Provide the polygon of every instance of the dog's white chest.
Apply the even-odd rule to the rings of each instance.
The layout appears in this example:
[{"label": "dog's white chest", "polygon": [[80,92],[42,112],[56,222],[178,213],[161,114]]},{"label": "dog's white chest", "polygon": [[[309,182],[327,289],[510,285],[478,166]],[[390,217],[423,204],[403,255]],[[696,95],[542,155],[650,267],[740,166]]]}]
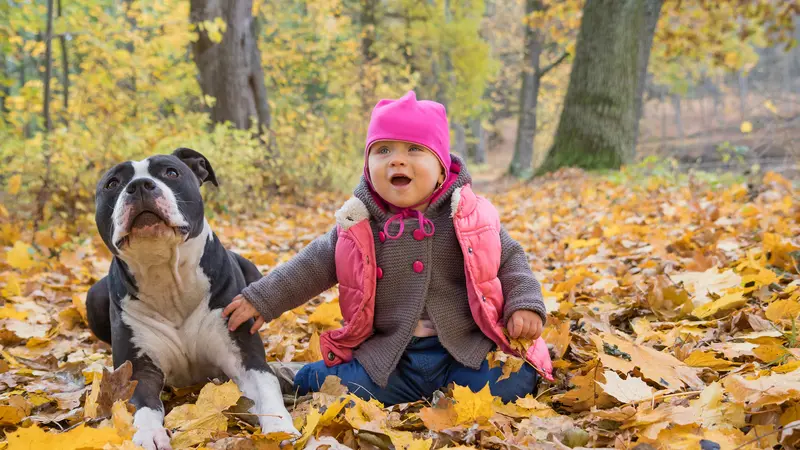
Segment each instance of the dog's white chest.
[{"label": "dog's white chest", "polygon": [[211,311],[208,306],[208,299],[203,300],[188,317],[180,323],[173,322],[144,302],[126,298],[122,318],[132,331],[132,342],[141,352],[149,357],[164,373],[168,384],[175,386],[184,386],[201,382],[230,372],[225,370],[240,365],[241,357],[228,332],[220,309]]}]

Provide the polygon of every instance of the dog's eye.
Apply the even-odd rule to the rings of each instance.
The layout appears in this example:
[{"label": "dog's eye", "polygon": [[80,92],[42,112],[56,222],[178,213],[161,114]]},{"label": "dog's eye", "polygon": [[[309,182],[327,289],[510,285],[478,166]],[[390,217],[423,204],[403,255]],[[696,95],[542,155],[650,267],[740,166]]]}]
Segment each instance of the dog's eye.
[{"label": "dog's eye", "polygon": [[110,190],[116,188],[119,184],[119,180],[115,178],[111,178],[107,183],[106,182],[105,189]]},{"label": "dog's eye", "polygon": [[165,171],[165,175],[170,178],[178,178],[179,174],[177,170],[173,168],[170,168]]}]

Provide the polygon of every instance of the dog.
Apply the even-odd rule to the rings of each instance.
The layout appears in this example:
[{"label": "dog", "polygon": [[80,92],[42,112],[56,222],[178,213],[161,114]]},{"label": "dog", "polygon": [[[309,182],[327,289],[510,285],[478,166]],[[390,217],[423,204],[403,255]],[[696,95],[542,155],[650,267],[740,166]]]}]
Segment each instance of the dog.
[{"label": "dog", "polygon": [[200,186],[209,182],[219,187],[213,168],[206,157],[193,149],[179,148],[169,155],[155,155],[140,161],[129,161],[116,165],[103,175],[96,187],[96,224],[103,241],[113,255],[108,275],[92,286],[87,294],[87,315],[90,328],[98,338],[111,344],[114,368],[130,360],[133,368],[132,379],[138,381],[130,402],[137,408],[134,417],[134,443],[148,449],[170,449],[170,438],[163,424],[164,410],[160,395],[165,383],[178,387],[207,381],[214,377],[233,379],[245,396],[254,401],[251,412],[258,415],[262,433],[283,432],[299,436],[284,403],[278,379],[266,362],[264,347],[259,335],[249,333],[252,320],[231,332],[221,312],[248,284],[262,277],[254,264],[236,253],[226,250],[205,219]]}]

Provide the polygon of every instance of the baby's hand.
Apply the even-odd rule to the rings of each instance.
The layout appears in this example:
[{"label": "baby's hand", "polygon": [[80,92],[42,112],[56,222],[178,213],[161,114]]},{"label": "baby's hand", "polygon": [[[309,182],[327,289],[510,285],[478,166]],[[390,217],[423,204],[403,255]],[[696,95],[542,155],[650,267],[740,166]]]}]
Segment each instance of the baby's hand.
[{"label": "baby's hand", "polygon": [[543,325],[541,317],[536,312],[528,310],[518,310],[512,314],[508,321],[507,326],[509,334],[513,339],[529,339],[534,340],[539,338],[542,332]]},{"label": "baby's hand", "polygon": [[239,293],[223,311],[223,317],[230,316],[228,323],[228,327],[230,331],[234,331],[242,324],[251,318],[255,318],[255,324],[251,327],[250,332],[252,334],[256,333],[258,330],[265,322],[256,309]]}]

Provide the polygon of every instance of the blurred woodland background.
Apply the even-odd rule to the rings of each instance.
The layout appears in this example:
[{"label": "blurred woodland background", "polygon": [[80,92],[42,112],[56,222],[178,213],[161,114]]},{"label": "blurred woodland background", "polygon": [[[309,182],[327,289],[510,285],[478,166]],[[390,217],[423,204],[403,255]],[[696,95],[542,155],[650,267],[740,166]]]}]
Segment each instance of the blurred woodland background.
[{"label": "blurred woodland background", "polygon": [[225,213],[254,213],[266,200],[282,194],[301,202],[314,192],[352,189],[362,163],[363,141],[370,111],[379,98],[398,97],[408,90],[446,104],[452,127],[452,151],[468,157],[477,180],[491,181],[507,175],[524,178],[570,166],[592,169],[618,169],[622,164],[677,171],[692,167],[741,171],[766,169],[790,172],[797,168],[800,127],[800,58],[797,2],[777,0],[563,0],[2,0],[0,7],[0,213],[5,243],[15,241],[8,224],[26,221],[36,229],[55,223],[92,227],[94,186],[101,173],[117,162],[188,146],[210,157],[223,187],[205,191],[212,210]]}]

